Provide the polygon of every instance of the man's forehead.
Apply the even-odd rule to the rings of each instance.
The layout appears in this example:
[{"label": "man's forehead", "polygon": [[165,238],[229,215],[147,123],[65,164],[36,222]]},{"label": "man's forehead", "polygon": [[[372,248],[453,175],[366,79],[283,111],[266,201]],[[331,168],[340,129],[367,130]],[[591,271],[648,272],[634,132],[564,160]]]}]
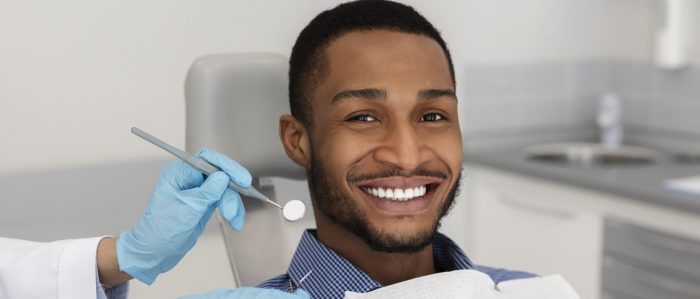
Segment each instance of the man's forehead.
[{"label": "man's forehead", "polygon": [[439,44],[429,37],[415,34],[395,32],[386,30],[373,30],[369,31],[360,31],[348,33],[333,41],[326,49],[325,55],[327,71],[319,83],[323,86],[326,92],[334,92],[372,87],[387,87],[381,85],[392,82],[406,86],[420,83],[424,85],[420,89],[454,89],[452,82],[452,77],[447,59]]},{"label": "man's forehead", "polygon": [[332,58],[335,56],[344,55],[367,56],[367,54],[386,52],[404,52],[410,50],[419,50],[424,54],[444,56],[442,49],[436,41],[429,37],[424,35],[395,31],[384,29],[375,29],[371,30],[357,30],[345,33],[334,39],[325,47],[325,53],[327,57]]}]

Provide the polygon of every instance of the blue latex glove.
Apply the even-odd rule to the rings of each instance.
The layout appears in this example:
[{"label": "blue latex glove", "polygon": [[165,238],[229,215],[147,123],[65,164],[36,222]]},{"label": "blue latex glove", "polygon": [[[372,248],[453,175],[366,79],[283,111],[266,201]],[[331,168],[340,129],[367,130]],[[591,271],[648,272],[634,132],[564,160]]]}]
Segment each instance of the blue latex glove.
[{"label": "blue latex glove", "polygon": [[237,289],[222,289],[216,290],[203,294],[180,297],[180,299],[254,299],[310,299],[310,295],[306,292],[298,288],[294,293],[285,292],[274,289],[267,289],[247,287],[242,287]]},{"label": "blue latex glove", "polygon": [[147,284],[151,285],[158,275],[172,269],[194,245],[201,234],[215,209],[219,207],[222,215],[233,228],[239,231],[243,228],[245,211],[239,194],[227,187],[229,180],[244,188],[251,184],[252,178],[249,172],[236,162],[222,154],[212,150],[201,149],[195,155],[204,159],[223,170],[212,174],[205,179],[203,174],[184,162],[178,160],[170,163],[162,170],[155,190],[144,214],[136,226],[120,234],[117,240],[117,256],[120,270]]}]

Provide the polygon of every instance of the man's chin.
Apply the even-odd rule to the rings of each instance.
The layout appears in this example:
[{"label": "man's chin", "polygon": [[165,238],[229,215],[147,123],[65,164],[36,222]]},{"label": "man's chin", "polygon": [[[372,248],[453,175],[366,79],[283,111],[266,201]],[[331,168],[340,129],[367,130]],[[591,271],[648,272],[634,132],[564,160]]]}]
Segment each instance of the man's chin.
[{"label": "man's chin", "polygon": [[389,253],[415,253],[420,251],[431,245],[437,233],[437,230],[432,230],[426,231],[412,233],[380,232],[376,231],[360,236],[371,249],[377,251]]}]

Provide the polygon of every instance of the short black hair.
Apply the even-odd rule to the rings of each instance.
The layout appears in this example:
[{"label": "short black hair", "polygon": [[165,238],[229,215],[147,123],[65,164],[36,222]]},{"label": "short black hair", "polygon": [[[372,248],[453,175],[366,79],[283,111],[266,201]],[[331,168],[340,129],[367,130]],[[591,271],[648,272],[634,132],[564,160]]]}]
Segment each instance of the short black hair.
[{"label": "short black hair", "polygon": [[289,100],[291,113],[296,119],[300,120],[307,129],[311,129],[311,91],[316,87],[328,71],[328,62],[324,52],[330,43],[344,34],[354,31],[387,30],[403,33],[422,35],[435,40],[441,47],[447,59],[453,85],[455,84],[454,68],[448,48],[437,29],[424,17],[410,6],[390,1],[380,0],[362,0],[340,4],[332,9],[324,11],[314,18],[300,33],[291,52],[289,74]]}]

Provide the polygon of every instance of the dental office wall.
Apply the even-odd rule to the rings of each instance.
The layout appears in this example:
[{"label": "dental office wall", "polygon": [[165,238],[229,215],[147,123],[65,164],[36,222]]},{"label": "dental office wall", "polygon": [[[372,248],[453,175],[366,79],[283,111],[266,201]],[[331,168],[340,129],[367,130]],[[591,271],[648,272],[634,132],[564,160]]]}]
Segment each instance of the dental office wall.
[{"label": "dental office wall", "polygon": [[[0,158],[0,173],[90,165],[167,157],[130,136],[128,128],[135,125],[153,132],[175,144],[184,144],[183,79],[190,63],[200,55],[236,51],[273,51],[288,54],[298,31],[318,12],[333,5],[326,1],[176,1],[173,2],[85,1],[2,1],[0,17],[2,101],[1,118],[4,155]],[[454,54],[459,76],[464,77],[466,66],[518,65],[522,64],[616,57],[646,60],[651,56],[651,0],[589,0],[475,1],[409,1],[441,29]],[[466,85],[464,78],[459,78],[460,84]]]},{"label": "dental office wall", "polygon": [[[0,157],[0,236],[41,240],[114,234],[135,223],[145,207],[160,169],[170,157],[128,133],[130,127],[137,126],[184,148],[184,76],[191,62],[203,54],[249,51],[270,51],[288,54],[299,30],[318,12],[340,1],[83,1],[14,1],[0,1],[0,139],[3,147]],[[656,2],[649,0],[558,0],[420,1],[405,1],[418,9],[441,30],[452,51],[455,63],[466,144],[488,144],[496,134],[513,135],[535,128],[559,127],[585,130],[592,126],[592,100],[601,92],[629,81],[613,79],[637,74],[633,68],[640,66],[652,72],[651,63]],[[205,238],[172,274],[147,290],[135,284],[134,296],[186,294],[231,285],[224,253],[215,231]],[[180,281],[204,270],[211,274],[208,281],[185,285]],[[458,235],[460,222],[452,216],[444,230]],[[623,90],[628,93],[647,88],[636,79]],[[656,98],[639,97],[634,100],[651,104]],[[700,64],[700,51],[693,60]]]}]

